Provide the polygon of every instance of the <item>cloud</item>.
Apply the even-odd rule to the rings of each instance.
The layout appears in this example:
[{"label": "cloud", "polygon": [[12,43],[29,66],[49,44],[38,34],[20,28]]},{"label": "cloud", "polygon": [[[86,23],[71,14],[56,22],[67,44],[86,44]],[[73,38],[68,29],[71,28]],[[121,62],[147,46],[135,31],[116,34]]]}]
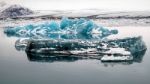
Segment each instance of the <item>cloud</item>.
[{"label": "cloud", "polygon": [[150,1],[148,0],[3,0],[9,3],[15,4],[14,3],[23,5],[35,10],[44,10],[61,9],[65,10],[70,9],[80,9],[91,8],[104,9],[121,10],[150,10]]}]

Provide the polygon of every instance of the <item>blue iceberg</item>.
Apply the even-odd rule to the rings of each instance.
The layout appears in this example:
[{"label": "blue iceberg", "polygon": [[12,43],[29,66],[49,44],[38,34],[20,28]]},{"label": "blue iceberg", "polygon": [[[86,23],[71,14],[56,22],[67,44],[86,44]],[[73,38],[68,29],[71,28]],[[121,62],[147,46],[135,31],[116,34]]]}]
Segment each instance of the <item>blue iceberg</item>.
[{"label": "blue iceberg", "polygon": [[111,30],[100,25],[98,25],[91,20],[82,18],[78,19],[74,19],[62,18],[61,22],[53,21],[47,22],[39,24],[32,24],[21,26],[11,27],[7,27],[4,32],[9,36],[23,37],[23,39],[16,40],[15,47],[18,50],[23,50],[27,53],[29,60],[34,60],[41,61],[39,60],[45,61],[43,60],[48,61],[50,58],[52,62],[56,60],[54,59],[62,60],[66,60],[71,59],[68,57],[70,57],[76,60],[78,59],[87,58],[97,59],[101,59],[102,62],[108,62],[113,61],[111,62],[126,61],[132,61],[141,62],[142,58],[145,53],[147,49],[145,43],[143,42],[141,37],[132,37],[120,39],[115,39],[113,40],[107,39],[108,36],[113,35],[118,33],[118,30]]},{"label": "blue iceberg", "polygon": [[32,38],[41,38],[58,39],[100,39],[100,40],[108,36],[113,34],[117,34],[119,32],[116,30],[110,30],[106,28],[96,24],[92,21],[87,19],[82,18],[78,19],[74,19],[62,18],[63,19],[59,22],[54,21],[42,23],[43,24],[31,24],[23,26],[11,27],[6,28],[4,32],[8,35],[7,36],[25,37]]}]

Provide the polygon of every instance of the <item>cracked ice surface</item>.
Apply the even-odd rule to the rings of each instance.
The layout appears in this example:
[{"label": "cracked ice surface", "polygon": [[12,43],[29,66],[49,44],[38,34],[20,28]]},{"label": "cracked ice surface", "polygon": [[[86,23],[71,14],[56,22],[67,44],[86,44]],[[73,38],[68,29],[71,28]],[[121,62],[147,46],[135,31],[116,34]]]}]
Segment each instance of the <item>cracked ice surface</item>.
[{"label": "cracked ice surface", "polygon": [[102,39],[110,35],[116,34],[119,32],[116,30],[110,30],[106,28],[96,24],[92,21],[87,19],[80,18],[82,19],[73,19],[63,18],[60,22],[60,23],[54,21],[42,23],[43,24],[34,24],[36,25],[31,24],[23,26],[11,27],[6,28],[6,30],[4,32],[9,36],[23,37],[34,38],[43,38],[58,39]]}]

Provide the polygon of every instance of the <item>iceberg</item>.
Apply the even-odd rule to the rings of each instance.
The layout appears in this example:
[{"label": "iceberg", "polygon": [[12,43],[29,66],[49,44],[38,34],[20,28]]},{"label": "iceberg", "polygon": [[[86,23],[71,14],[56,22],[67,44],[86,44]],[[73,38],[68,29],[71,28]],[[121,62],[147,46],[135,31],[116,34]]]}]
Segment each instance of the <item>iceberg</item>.
[{"label": "iceberg", "polygon": [[119,30],[111,30],[109,29],[96,24],[91,20],[82,18],[78,19],[74,19],[62,18],[61,22],[52,21],[39,24],[29,24],[29,25],[13,27],[9,27],[4,30],[4,33],[8,35],[9,36],[14,36],[23,38],[16,41],[15,46],[16,49],[20,51],[20,50],[24,50],[27,54],[31,61],[32,60],[40,59],[42,60],[49,61],[46,59],[52,59],[53,61],[56,57],[56,59],[60,57],[60,61],[64,57],[67,57],[67,59],[71,59],[69,58],[72,57],[76,59],[88,58],[93,59],[99,59],[103,62],[129,61],[140,62],[142,61],[142,58],[145,53],[146,49],[147,49],[145,44],[143,41],[141,36],[137,37],[131,37],[120,39],[115,39],[113,40],[107,39],[108,36],[117,34]]},{"label": "iceberg", "polygon": [[58,39],[93,39],[100,40],[110,35],[116,34],[119,32],[116,30],[110,30],[106,28],[96,24],[92,21],[87,19],[79,18],[81,19],[74,19],[62,18],[62,21],[61,19],[60,23],[55,21],[47,22],[39,24],[31,24],[23,26],[11,27],[7,27],[4,32],[9,36],[23,37],[41,39],[41,38]]},{"label": "iceberg", "polygon": [[[23,50],[27,53],[28,57],[32,56],[33,60],[34,59],[38,58],[43,59],[41,58],[46,59],[53,57],[57,57],[56,58],[60,56],[60,59],[62,56],[66,57],[75,57],[80,59],[82,58],[99,59],[103,62],[109,62],[128,61],[137,62],[141,62],[146,50],[147,49],[145,44],[142,40],[142,37],[138,36],[140,37],[136,37],[113,40],[101,41],[97,41],[79,40],[59,40],[41,39],[36,40],[34,39],[21,39],[17,40],[15,46],[17,50]],[[35,55],[36,57],[34,58],[33,56]]]}]

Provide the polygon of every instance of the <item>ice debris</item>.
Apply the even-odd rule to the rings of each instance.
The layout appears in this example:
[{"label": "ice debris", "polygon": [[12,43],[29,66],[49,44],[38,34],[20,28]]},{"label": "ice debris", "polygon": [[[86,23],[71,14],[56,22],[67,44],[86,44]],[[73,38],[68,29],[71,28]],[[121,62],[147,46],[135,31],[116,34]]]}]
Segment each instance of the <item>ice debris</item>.
[{"label": "ice debris", "polygon": [[113,34],[117,34],[119,32],[116,30],[110,30],[106,28],[96,24],[92,21],[87,19],[79,18],[81,19],[73,19],[63,18],[60,22],[60,23],[55,21],[47,22],[40,24],[31,24],[23,26],[11,27],[6,28],[4,32],[9,36],[25,37],[32,38],[42,38],[59,39],[98,39],[102,39],[108,36]]}]

